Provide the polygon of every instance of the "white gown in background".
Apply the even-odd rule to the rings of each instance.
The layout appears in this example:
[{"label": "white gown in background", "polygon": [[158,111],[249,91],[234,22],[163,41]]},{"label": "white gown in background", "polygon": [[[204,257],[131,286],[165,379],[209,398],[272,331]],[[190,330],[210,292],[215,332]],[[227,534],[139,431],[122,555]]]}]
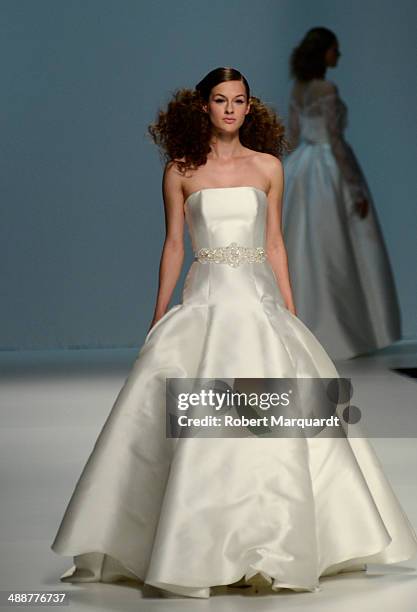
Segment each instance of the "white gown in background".
[{"label": "white gown in background", "polygon": [[[187,274],[181,303],[171,308],[151,329],[114,404],[74,490],[51,548],[57,553],[74,557],[74,564],[60,579],[71,582],[114,581],[124,577],[134,578],[175,593],[193,597],[209,598],[211,586],[228,584],[258,574],[270,581],[272,589],[320,590],[319,577],[347,569],[364,568],[364,562],[388,564],[412,558],[417,552],[417,538],[367,438],[167,438],[165,428],[165,381],[166,377],[217,378],[339,377],[331,359],[308,328],[286,309],[269,261],[244,263],[235,268],[225,263],[194,261]],[[237,244],[248,247],[265,246],[267,196],[255,186],[205,188],[188,196],[184,210],[194,250]]]},{"label": "white gown in background", "polygon": [[[314,79],[306,84],[296,83],[292,89],[289,111],[289,139],[294,149],[284,160],[285,178],[283,229],[288,256],[290,277],[298,317],[309,327],[333,359],[345,359],[389,345],[401,337],[401,320],[395,285],[383,237],[370,191],[355,155],[343,135],[347,122],[347,107],[339,96],[337,86],[330,81]],[[354,212],[354,202],[365,197],[369,203],[369,213],[364,219]]]}]

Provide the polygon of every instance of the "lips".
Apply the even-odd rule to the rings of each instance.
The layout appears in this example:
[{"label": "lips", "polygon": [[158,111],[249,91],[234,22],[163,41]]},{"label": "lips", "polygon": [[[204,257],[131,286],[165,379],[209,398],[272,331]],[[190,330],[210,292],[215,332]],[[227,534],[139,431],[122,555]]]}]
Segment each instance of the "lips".
[{"label": "lips", "polygon": [[235,120],[236,119],[228,118],[224,118],[223,121],[227,123],[233,123]]}]

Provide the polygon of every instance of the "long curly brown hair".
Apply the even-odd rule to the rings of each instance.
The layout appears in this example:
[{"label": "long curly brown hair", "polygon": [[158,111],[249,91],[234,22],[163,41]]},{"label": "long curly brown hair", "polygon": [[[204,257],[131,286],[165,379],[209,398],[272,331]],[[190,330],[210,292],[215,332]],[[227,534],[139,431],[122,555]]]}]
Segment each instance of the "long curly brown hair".
[{"label": "long curly brown hair", "polygon": [[269,153],[280,159],[289,148],[289,144],[284,135],[285,131],[284,125],[274,108],[265,104],[257,97],[250,95],[250,89],[247,80],[238,70],[228,67],[219,67],[209,72],[196,86],[194,90],[184,88],[175,91],[166,108],[158,111],[156,121],[148,126],[148,132],[161,151],[166,161],[175,161],[180,173],[185,174],[188,169],[194,169],[206,163],[208,153],[210,152],[211,122],[208,114],[203,111],[203,104],[208,102],[211,91],[216,85],[225,81],[240,80],[244,84],[248,100],[252,104],[239,131],[239,137],[242,145],[256,151]]},{"label": "long curly brown hair", "polygon": [[326,52],[337,40],[335,33],[329,29],[324,27],[314,27],[307,31],[300,43],[293,49],[290,56],[289,65],[290,76],[300,81],[308,81],[314,78],[323,78],[326,70],[325,56]]}]

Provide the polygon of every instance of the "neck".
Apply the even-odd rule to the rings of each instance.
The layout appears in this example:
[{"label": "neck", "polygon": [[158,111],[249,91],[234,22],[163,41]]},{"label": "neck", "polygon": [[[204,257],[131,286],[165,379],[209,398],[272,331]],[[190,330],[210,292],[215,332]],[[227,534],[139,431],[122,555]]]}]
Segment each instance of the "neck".
[{"label": "neck", "polygon": [[214,133],[210,141],[211,152],[209,153],[208,157],[214,159],[229,159],[238,156],[242,152],[243,148],[240,142],[238,133],[232,134]]}]

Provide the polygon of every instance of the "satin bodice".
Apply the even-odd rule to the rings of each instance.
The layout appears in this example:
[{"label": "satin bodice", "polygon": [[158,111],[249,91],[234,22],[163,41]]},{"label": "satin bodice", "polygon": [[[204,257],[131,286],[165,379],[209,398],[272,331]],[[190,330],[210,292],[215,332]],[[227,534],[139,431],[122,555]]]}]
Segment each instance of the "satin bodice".
[{"label": "satin bodice", "polygon": [[[201,189],[191,194],[185,201],[185,216],[194,253],[201,248],[225,247],[234,242],[241,247],[266,247],[266,224],[268,200],[265,192],[253,186],[238,186]],[[243,263],[237,269],[225,264],[193,262],[184,283],[183,302],[196,304],[219,303],[226,305],[240,303],[241,307],[269,300],[285,304],[277,284],[276,278],[269,261],[258,263]]]},{"label": "satin bodice", "polygon": [[256,187],[244,186],[240,187],[208,188],[192,193],[185,202],[185,215],[194,251],[204,247],[226,246],[231,242],[250,247],[265,246],[266,214],[267,201],[266,194]]}]

